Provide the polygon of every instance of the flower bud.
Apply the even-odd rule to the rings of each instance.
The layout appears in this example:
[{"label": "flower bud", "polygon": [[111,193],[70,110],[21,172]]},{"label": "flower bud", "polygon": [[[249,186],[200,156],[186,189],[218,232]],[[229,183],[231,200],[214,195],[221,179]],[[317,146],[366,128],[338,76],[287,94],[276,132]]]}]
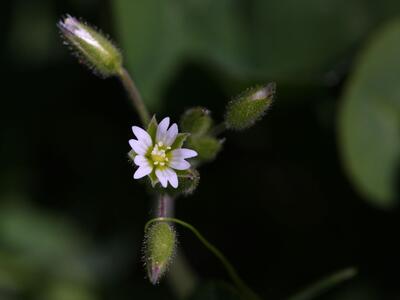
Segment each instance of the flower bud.
[{"label": "flower bud", "polygon": [[211,136],[200,136],[198,137],[194,136],[190,136],[187,143],[189,147],[197,152],[199,156],[195,160],[202,162],[211,161],[215,158],[222,148],[223,141]]},{"label": "flower bud", "polygon": [[250,89],[228,104],[226,113],[225,118],[225,122],[228,129],[242,130],[250,127],[258,120],[262,117],[270,106],[272,102],[275,91],[276,83],[270,83],[263,87],[257,87]]},{"label": "flower bud", "polygon": [[71,46],[71,48],[81,61],[85,62],[95,73],[105,78],[111,76],[116,75],[122,69],[122,58],[121,54],[114,44],[102,34],[93,28],[71,16],[67,15],[63,20],[59,21],[58,26],[64,39],[66,44]]},{"label": "flower bud", "polygon": [[157,284],[166,271],[168,266],[171,261],[175,251],[176,245],[176,234],[172,226],[165,222],[157,222],[149,228],[145,238],[145,261],[149,278],[152,284]]},{"label": "flower bud", "polygon": [[212,124],[212,120],[210,116],[210,111],[204,108],[200,107],[195,107],[197,108],[192,108],[188,110],[182,115],[181,122],[181,127],[183,132],[187,132],[193,135],[203,135],[208,132]]},{"label": "flower bud", "polygon": [[177,170],[176,172],[178,176],[179,180],[179,186],[176,188],[168,187],[165,189],[158,185],[155,188],[157,193],[162,193],[164,192],[173,197],[177,197],[181,195],[186,196],[190,195],[194,192],[198,185],[200,180],[200,176],[199,172],[195,169],[191,168],[191,169],[179,171]]}]

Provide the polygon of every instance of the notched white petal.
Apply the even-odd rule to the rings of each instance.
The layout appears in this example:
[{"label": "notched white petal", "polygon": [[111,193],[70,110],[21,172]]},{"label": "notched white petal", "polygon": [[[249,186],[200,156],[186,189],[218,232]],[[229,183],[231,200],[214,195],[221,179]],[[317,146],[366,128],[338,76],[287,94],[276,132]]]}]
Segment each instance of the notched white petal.
[{"label": "notched white petal", "polygon": [[137,126],[133,126],[132,129],[133,133],[134,133],[138,140],[138,141],[143,143],[147,146],[152,146],[152,140],[149,134],[143,129]]},{"label": "notched white petal", "polygon": [[132,139],[128,141],[131,147],[135,152],[137,154],[141,155],[145,155],[150,147],[139,141]]},{"label": "notched white petal", "polygon": [[175,171],[169,168],[168,168],[164,170],[164,171],[169,182],[173,188],[177,188],[178,186],[178,179],[177,175]]},{"label": "notched white petal", "polygon": [[175,140],[178,134],[178,127],[176,123],[174,123],[168,130],[166,134],[166,136],[165,141],[164,141],[167,146],[171,146]]},{"label": "notched white petal", "polygon": [[190,168],[190,163],[182,159],[174,159],[170,162],[169,166],[174,169],[179,170],[186,170]]},{"label": "notched white petal", "polygon": [[150,164],[147,158],[141,155],[137,155],[134,159],[134,163],[139,166],[141,167],[144,166],[150,166]]},{"label": "notched white petal", "polygon": [[170,121],[169,117],[165,117],[160,123],[157,128],[156,139],[157,143],[158,142],[160,141],[164,143],[166,139],[168,126],[169,126]]},{"label": "notched white petal", "polygon": [[138,168],[134,174],[134,179],[139,179],[146,176],[150,174],[152,170],[152,168],[149,164],[149,166],[142,166]]},{"label": "notched white petal", "polygon": [[156,169],[155,173],[158,179],[163,187],[166,188],[168,184],[167,173],[166,175],[165,170]]},{"label": "notched white petal", "polygon": [[172,153],[172,157],[176,159],[183,159],[195,157],[197,156],[197,152],[193,150],[184,148],[179,148],[181,149],[176,149],[171,152]]}]

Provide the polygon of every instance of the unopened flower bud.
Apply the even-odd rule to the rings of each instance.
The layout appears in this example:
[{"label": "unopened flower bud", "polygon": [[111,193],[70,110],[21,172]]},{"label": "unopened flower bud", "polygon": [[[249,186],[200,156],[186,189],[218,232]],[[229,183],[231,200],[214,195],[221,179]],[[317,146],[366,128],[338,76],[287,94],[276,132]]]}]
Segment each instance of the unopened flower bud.
[{"label": "unopened flower bud", "polygon": [[188,146],[195,150],[198,154],[196,160],[202,162],[206,162],[214,160],[217,155],[222,149],[223,141],[212,136],[191,136],[188,140]]},{"label": "unopened flower bud", "polygon": [[89,66],[97,74],[103,77],[107,77],[116,75],[120,72],[122,65],[122,57],[120,52],[111,41],[98,31],[84,23],[71,16],[68,15],[57,24],[65,41],[71,48],[78,58]]},{"label": "unopened flower bud", "polygon": [[157,284],[162,276],[164,275],[173,257],[175,251],[176,245],[176,234],[172,226],[165,222],[157,222],[149,228],[145,238],[145,261],[147,268],[148,275],[149,279],[152,284]]},{"label": "unopened flower bud", "polygon": [[237,98],[228,104],[226,113],[225,117],[225,121],[227,128],[231,129],[242,130],[250,127],[258,120],[262,117],[270,106],[272,102],[274,96],[276,84],[274,83],[270,83],[263,87],[258,87],[250,89],[242,94]]},{"label": "unopened flower bud", "polygon": [[195,107],[197,108],[192,108],[188,110],[182,115],[181,122],[181,127],[183,132],[187,132],[193,135],[203,135],[207,133],[210,128],[212,124],[212,120],[210,116],[210,111],[204,108],[200,107]]},{"label": "unopened flower bud", "polygon": [[162,193],[164,192],[173,197],[177,197],[182,195],[185,196],[191,195],[195,191],[199,184],[200,178],[200,173],[196,169],[192,168],[187,170],[177,171],[177,175],[179,179],[179,185],[176,189],[171,187],[164,189],[160,186],[155,186],[155,191],[158,193]]}]

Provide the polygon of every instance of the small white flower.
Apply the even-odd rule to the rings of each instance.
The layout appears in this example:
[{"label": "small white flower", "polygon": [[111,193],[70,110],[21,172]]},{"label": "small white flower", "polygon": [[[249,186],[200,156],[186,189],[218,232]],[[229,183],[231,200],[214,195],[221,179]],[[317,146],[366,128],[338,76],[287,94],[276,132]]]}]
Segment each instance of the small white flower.
[{"label": "small white flower", "polygon": [[174,123],[169,127],[170,121],[169,117],[165,117],[158,125],[153,137],[146,130],[133,125],[132,130],[137,139],[132,139],[128,142],[135,153],[134,162],[139,167],[134,174],[134,179],[139,179],[146,176],[155,175],[158,180],[165,189],[169,182],[172,187],[178,188],[178,178],[175,170],[186,170],[190,168],[190,163],[184,160],[197,156],[197,152],[190,149],[180,148],[180,145],[173,145],[178,135],[178,126]]}]

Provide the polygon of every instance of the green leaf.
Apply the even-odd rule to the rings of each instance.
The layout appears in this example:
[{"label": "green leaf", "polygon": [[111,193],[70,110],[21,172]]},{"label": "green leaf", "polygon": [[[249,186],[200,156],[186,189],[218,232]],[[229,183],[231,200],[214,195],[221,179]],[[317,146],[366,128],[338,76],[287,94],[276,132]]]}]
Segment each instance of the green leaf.
[{"label": "green leaf", "polygon": [[[153,107],[159,105],[163,91],[179,67],[190,58],[210,63],[235,79],[244,80],[267,80],[286,81],[296,83],[318,79],[337,62],[343,60],[344,53],[352,50],[378,22],[385,18],[395,15],[400,7],[400,1],[326,0],[305,0],[299,5],[298,0],[253,0],[248,4],[249,0],[217,0],[188,1],[176,0],[172,1],[156,0],[139,1],[125,0],[115,0],[113,4],[121,46],[124,50],[127,67],[133,74],[147,104]],[[377,15],[371,14],[372,6]]]},{"label": "green leaf", "polygon": [[339,134],[341,151],[346,169],[351,180],[359,192],[371,203],[381,208],[391,208],[395,205],[399,195],[396,193],[400,151],[400,62],[399,58],[400,48],[400,21],[396,21],[389,24],[376,34],[358,60],[355,71],[348,83],[339,117]]}]

